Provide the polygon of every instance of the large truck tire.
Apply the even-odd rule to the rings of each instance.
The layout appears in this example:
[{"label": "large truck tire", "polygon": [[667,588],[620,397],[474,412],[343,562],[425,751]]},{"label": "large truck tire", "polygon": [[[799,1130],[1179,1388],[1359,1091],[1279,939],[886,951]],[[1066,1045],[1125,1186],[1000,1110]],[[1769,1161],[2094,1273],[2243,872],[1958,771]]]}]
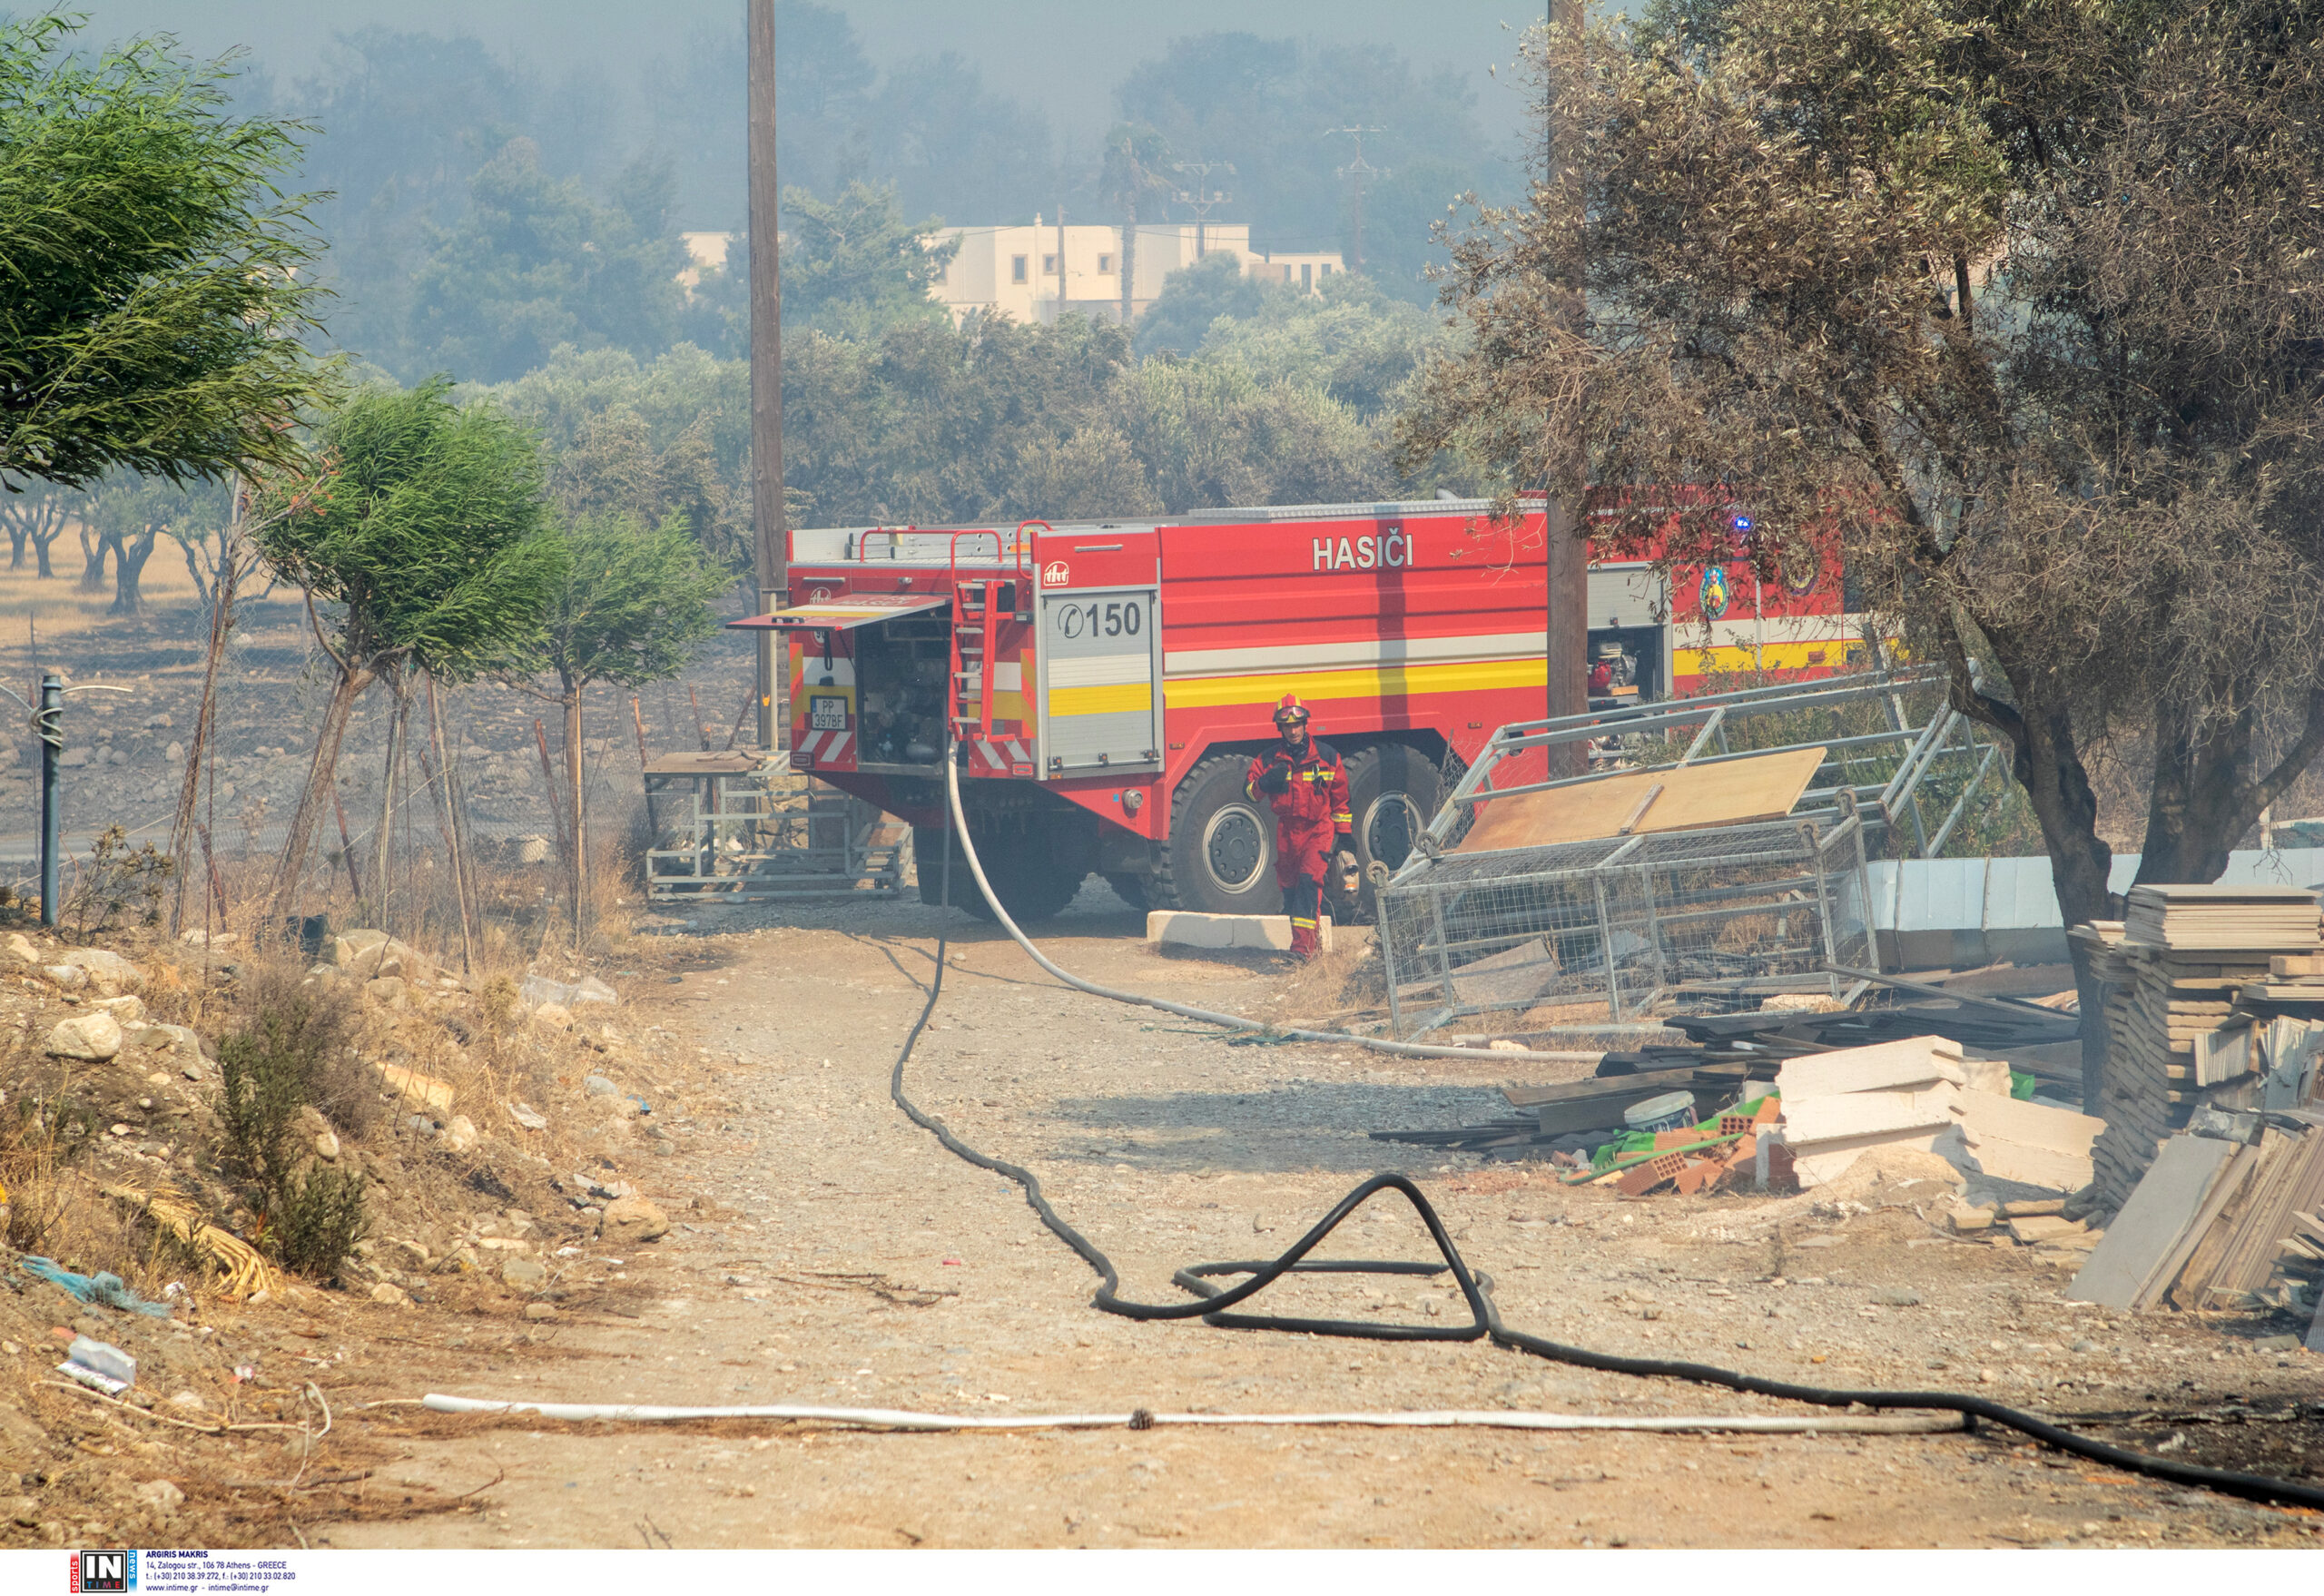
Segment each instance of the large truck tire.
[{"label": "large truck tire", "polygon": [[1364,747],[1346,759],[1351,803],[1363,882],[1361,907],[1367,918],[1376,913],[1371,867],[1377,861],[1393,874],[1414,851],[1417,839],[1435,815],[1447,790],[1440,767],[1416,750],[1403,744],[1385,743]]},{"label": "large truck tire", "polygon": [[[1047,838],[1038,834],[1005,833],[977,839],[978,857],[994,891],[1013,919],[1021,924],[1052,919],[1078,896],[1083,875],[1058,862],[1051,854]],[[915,827],[912,833],[913,854],[921,902],[932,905],[942,902],[944,830]],[[963,854],[956,850],[950,863],[950,901],[974,917],[990,922],[995,918]]]},{"label": "large truck tire", "polygon": [[1159,862],[1148,885],[1148,899],[1153,908],[1236,914],[1275,914],[1283,912],[1283,893],[1275,878],[1275,823],[1271,810],[1248,799],[1244,785],[1250,761],[1247,754],[1223,754],[1202,760],[1181,782],[1174,793],[1169,836],[1157,851]]}]

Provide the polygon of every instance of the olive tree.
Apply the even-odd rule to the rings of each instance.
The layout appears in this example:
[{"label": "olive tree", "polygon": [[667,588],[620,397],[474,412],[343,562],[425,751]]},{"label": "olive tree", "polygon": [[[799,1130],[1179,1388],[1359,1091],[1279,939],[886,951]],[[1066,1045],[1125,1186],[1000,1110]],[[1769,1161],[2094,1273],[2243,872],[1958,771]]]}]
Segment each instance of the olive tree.
[{"label": "olive tree", "polygon": [[[1493,463],[1506,488],[1700,483],[1728,488],[1676,520],[1613,528],[1664,537],[1671,561],[1735,557],[1721,499],[1751,503],[1762,531],[1749,555],[1774,569],[1792,541],[1837,532],[1856,584],[1921,655],[1945,665],[1954,706],[2000,734],[2041,831],[2068,921],[2108,917],[2111,857],[2090,769],[2099,752],[2148,751],[2151,801],[2140,881],[2214,880],[2237,840],[2324,744],[2324,549],[2316,507],[2324,452],[2324,20],[2313,6],[2247,0],[2172,11],[2134,3],[1970,5],[1965,0],[1699,0],[1530,45],[1551,137],[1526,204],[1482,212],[1453,245],[1443,290],[1473,342],[1433,368],[1402,436],[1407,460],[1457,444]],[[2091,1025],[2084,1079],[2094,1101],[2104,1043]],[[2084,1013],[2099,1010],[2086,962],[2080,970]],[[2288,728],[2263,748],[2269,716]]]}]

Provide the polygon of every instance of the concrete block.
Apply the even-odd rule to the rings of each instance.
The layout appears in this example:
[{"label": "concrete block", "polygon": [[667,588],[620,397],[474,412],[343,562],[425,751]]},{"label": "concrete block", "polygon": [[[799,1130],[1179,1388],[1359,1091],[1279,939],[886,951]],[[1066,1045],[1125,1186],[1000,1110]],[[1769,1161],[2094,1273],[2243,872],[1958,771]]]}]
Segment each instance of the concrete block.
[{"label": "concrete block", "polygon": [[[1147,939],[1149,943],[1213,949],[1286,951],[1291,948],[1292,928],[1287,916],[1213,914],[1186,911],[1153,911],[1147,916]],[[1334,948],[1334,927],[1327,917],[1319,923],[1320,944],[1327,952]]]}]

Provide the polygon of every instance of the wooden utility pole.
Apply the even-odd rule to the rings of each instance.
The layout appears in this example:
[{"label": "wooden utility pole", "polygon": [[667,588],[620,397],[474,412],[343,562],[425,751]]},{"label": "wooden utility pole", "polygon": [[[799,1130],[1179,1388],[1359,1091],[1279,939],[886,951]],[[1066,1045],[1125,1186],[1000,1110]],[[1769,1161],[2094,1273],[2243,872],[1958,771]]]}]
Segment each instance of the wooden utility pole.
[{"label": "wooden utility pole", "polygon": [[[1547,690],[1545,714],[1553,719],[1587,713],[1588,557],[1584,506],[1552,480],[1545,505]],[[1554,105],[1545,122],[1545,178],[1542,204],[1567,210],[1552,234],[1571,223],[1579,238],[1580,175],[1556,138]],[[1549,0],[1544,59],[1562,43],[1579,39],[1582,17],[1582,0]],[[1551,779],[1586,773],[1587,744],[1577,741],[1549,749]],[[1561,319],[1575,316],[1581,302],[1578,260],[1566,267],[1555,267]],[[1546,83],[1546,94],[1554,96],[1558,86],[1552,74]],[[1571,458],[1571,450],[1561,448],[1552,452]]]},{"label": "wooden utility pole", "polygon": [[[784,516],[783,441],[774,0],[748,0],[748,160],[754,546],[758,606],[763,614],[782,604],[787,585],[787,530]],[[763,630],[757,635],[756,685],[758,741],[763,753],[776,750],[784,727],[780,701],[787,685],[777,674],[774,633]]]}]

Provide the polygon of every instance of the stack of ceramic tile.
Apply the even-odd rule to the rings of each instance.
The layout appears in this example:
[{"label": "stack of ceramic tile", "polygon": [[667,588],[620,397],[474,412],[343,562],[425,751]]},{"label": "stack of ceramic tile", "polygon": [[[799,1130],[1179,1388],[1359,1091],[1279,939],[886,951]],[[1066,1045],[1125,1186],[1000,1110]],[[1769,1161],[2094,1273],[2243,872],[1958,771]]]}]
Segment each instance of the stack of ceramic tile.
[{"label": "stack of ceramic tile", "polygon": [[2095,1195],[2101,1209],[2117,1209],[2135,1189],[2162,1143],[2204,1102],[2238,1108],[2252,1088],[2250,1078],[2207,1081],[2211,1040],[2227,1022],[2244,983],[2267,978],[2274,956],[2312,954],[2319,948],[2318,894],[2299,888],[2140,886],[2131,892],[2127,921],[2077,928],[2074,934],[2093,948],[2100,978],[2107,983],[2108,1070],[2097,1111],[2108,1127],[2093,1151]]},{"label": "stack of ceramic tile", "polygon": [[2134,887],[2129,896],[2123,939],[2130,943],[2183,951],[2208,950],[2295,953],[2315,950],[2319,940],[2318,896],[2315,890],[2286,887],[2206,885],[2153,885]]}]

